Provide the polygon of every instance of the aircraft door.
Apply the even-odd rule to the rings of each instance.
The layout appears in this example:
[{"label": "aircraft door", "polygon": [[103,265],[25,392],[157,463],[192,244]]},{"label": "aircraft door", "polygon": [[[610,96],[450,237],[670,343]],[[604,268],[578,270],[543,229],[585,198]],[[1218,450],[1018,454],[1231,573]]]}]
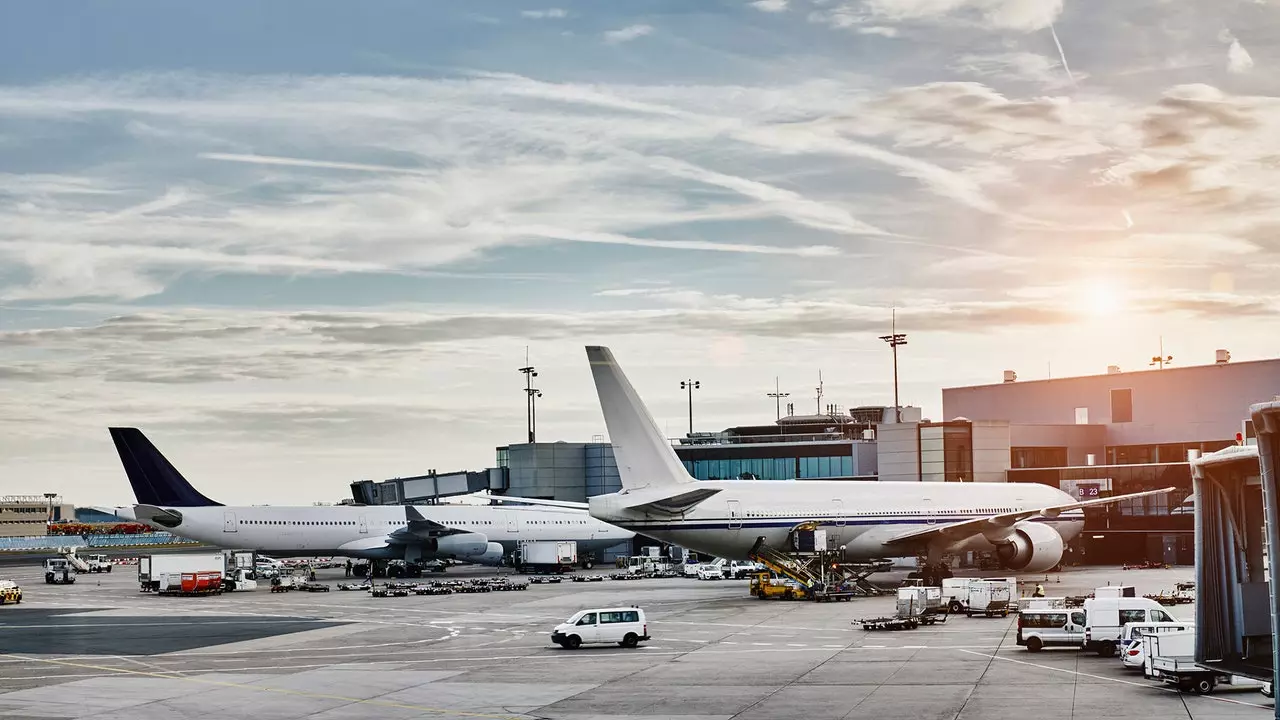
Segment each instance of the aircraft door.
[{"label": "aircraft door", "polygon": [[511,533],[518,533],[519,530],[516,513],[513,511],[504,511],[504,515],[506,520],[507,531]]},{"label": "aircraft door", "polygon": [[728,528],[733,529],[741,529],[741,514],[740,501],[736,500],[727,500],[729,520]]},{"label": "aircraft door", "polygon": [[358,516],[358,532],[364,534],[368,532],[367,520],[365,515],[362,514]]},{"label": "aircraft door", "polygon": [[835,515],[835,521],[834,523],[836,527],[845,527],[845,521],[843,503],[841,499],[833,499],[832,504]]},{"label": "aircraft door", "polygon": [[235,512],[224,512],[224,532],[238,532],[238,524]]}]

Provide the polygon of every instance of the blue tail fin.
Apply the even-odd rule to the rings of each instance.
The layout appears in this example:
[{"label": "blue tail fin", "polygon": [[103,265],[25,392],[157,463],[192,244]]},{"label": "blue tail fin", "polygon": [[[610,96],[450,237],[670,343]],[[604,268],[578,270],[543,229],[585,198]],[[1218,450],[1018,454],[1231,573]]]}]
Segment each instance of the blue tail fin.
[{"label": "blue tail fin", "polygon": [[108,429],[139,504],[173,507],[221,506],[198,492],[151,443],[140,430],[133,428],[113,428]]}]

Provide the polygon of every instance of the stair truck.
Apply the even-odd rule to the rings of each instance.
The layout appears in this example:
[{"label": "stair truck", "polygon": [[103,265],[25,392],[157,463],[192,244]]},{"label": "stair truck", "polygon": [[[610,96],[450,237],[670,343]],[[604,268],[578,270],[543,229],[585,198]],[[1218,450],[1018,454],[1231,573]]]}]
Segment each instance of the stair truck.
[{"label": "stair truck", "polygon": [[46,584],[71,584],[75,582],[76,578],[74,567],[66,558],[52,558],[44,560],[44,575]]}]

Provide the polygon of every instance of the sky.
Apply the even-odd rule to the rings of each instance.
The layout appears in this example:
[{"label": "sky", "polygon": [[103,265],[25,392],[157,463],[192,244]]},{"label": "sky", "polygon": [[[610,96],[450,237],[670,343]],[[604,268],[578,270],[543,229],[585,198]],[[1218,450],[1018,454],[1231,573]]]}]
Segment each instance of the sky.
[{"label": "sky", "polygon": [[940,421],[941,388],[999,382],[1005,369],[1024,379],[1100,373],[1109,365],[1144,371],[1161,348],[1179,365],[1211,364],[1219,347],[1240,361],[1280,355],[1274,276],[1280,259],[1280,0],[633,0],[626,2],[455,2],[410,0],[178,3],[156,0],[8,4],[0,42],[0,494],[59,492],[78,505],[133,501],[106,427],[139,426],[202,493],[225,503],[307,504],[347,497],[349,482],[493,466],[494,448],[526,437],[525,356],[538,369],[538,440],[588,441],[606,433],[582,346],[608,344],[668,435],[687,432],[688,397],[679,382],[692,378],[695,431],[773,421],[775,380],[799,413],[814,411],[820,371],[826,403],[847,407],[893,403],[890,315],[909,342],[899,349],[900,399]]}]

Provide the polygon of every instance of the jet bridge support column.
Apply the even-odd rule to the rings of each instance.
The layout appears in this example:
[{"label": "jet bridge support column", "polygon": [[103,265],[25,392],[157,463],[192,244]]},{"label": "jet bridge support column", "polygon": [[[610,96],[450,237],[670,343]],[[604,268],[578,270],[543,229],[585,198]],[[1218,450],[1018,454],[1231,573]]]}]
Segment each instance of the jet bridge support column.
[{"label": "jet bridge support column", "polygon": [[1279,611],[1275,590],[1274,564],[1266,561],[1280,553],[1280,526],[1275,479],[1280,437],[1280,401],[1251,407],[1259,446],[1232,446],[1196,459],[1192,464],[1196,512],[1195,524],[1197,601],[1196,612],[1197,629],[1195,658],[1198,665],[1221,672],[1266,681],[1273,681],[1277,646],[1274,637]]}]

